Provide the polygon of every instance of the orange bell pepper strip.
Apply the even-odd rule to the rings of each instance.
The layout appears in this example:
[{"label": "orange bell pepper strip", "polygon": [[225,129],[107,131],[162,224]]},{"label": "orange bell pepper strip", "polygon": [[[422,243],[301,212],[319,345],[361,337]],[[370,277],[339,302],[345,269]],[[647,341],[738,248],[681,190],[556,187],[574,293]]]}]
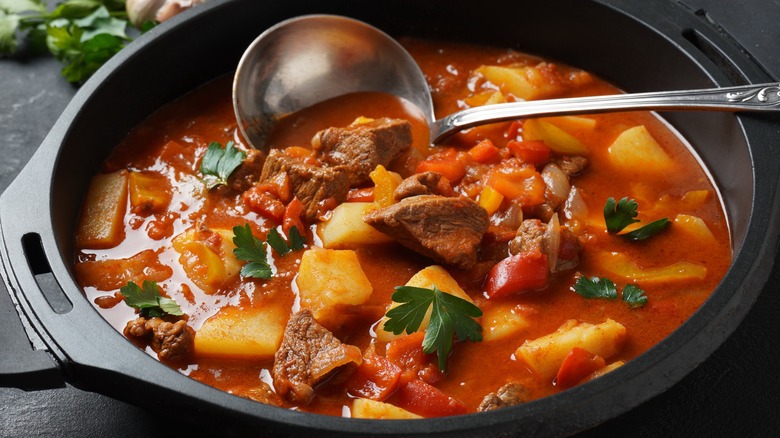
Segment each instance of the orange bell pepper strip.
[{"label": "orange bell pepper strip", "polygon": [[501,160],[500,151],[493,143],[490,139],[484,139],[478,143],[467,152],[470,159],[478,163],[486,164],[499,162]]},{"label": "orange bell pepper strip", "polygon": [[295,196],[287,206],[285,210],[282,223],[282,227],[285,235],[289,236],[289,230],[294,226],[296,227],[301,235],[305,237],[305,228],[301,218],[301,216],[304,210],[304,206],[300,200]]}]

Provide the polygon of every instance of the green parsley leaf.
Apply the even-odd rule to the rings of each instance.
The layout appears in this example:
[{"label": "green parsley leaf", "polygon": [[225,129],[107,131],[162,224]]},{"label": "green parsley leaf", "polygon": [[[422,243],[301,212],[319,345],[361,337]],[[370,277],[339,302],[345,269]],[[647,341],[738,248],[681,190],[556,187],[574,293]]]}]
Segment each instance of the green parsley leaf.
[{"label": "green parsley leaf", "polygon": [[432,308],[430,320],[422,344],[425,354],[437,353],[439,369],[446,372],[446,361],[450,352],[455,337],[462,341],[469,340],[476,342],[482,341],[482,327],[473,319],[481,316],[482,312],[478,307],[468,301],[456,296],[441,291],[435,286],[431,289],[407,286],[397,286],[392,296],[393,301],[401,304],[389,310],[386,314],[388,318],[383,328],[395,334],[407,333],[411,334],[418,330],[429,308]]},{"label": "green parsley leaf", "polygon": [[140,314],[145,317],[161,317],[167,315],[179,316],[183,314],[181,309],[175,300],[161,296],[158,286],[155,281],[144,280],[142,287],[131,281],[125,286],[121,287],[120,291],[124,297],[124,300],[127,305],[140,310]]},{"label": "green parsley leaf", "polygon": [[245,158],[246,154],[242,151],[234,147],[234,141],[229,141],[223,149],[220,143],[216,142],[210,143],[201,163],[201,173],[208,189],[211,189],[219,185],[227,185],[227,180],[234,170],[240,166]]},{"label": "green parsley leaf", "polygon": [[0,54],[10,54],[15,52],[18,47],[18,42],[16,36],[16,31],[21,20],[19,16],[15,14],[10,14],[0,9]]},{"label": "green parsley leaf", "polygon": [[[607,201],[604,208],[604,217],[607,229],[610,234],[617,234],[629,225],[640,221],[635,219],[637,212],[638,205],[635,200],[625,197],[616,202],[614,198],[610,197]],[[666,218],[662,218],[642,227],[627,233],[618,235],[631,240],[644,240],[657,234],[667,227],[671,222]]]},{"label": "green parsley leaf", "polygon": [[[588,299],[594,298],[598,298],[614,300],[618,295],[616,286],[610,279],[595,277],[587,278],[581,275],[577,280],[572,288],[573,291]],[[644,306],[647,303],[648,299],[643,290],[637,286],[632,284],[627,284],[622,291],[622,300],[628,304],[631,308],[636,308]]]},{"label": "green parsley leaf", "polygon": [[622,292],[622,300],[627,303],[631,308],[635,308],[642,307],[648,302],[648,298],[643,290],[637,286],[633,284],[627,284],[624,288]]},{"label": "green parsley leaf", "polygon": [[578,278],[573,287],[574,291],[584,297],[589,299],[593,298],[616,299],[617,297],[617,290],[615,284],[610,280],[606,278],[593,277],[589,278],[582,276]]},{"label": "green parsley leaf", "polygon": [[0,0],[0,10],[10,14],[18,14],[24,12],[33,11],[42,14],[46,12],[46,6],[43,1],[33,0]]},{"label": "green parsley leaf", "polygon": [[296,226],[292,226],[288,233],[289,244],[275,228],[270,230],[266,238],[267,242],[280,256],[284,256],[290,252],[293,251],[302,249],[305,245],[306,241],[304,237],[302,237]]},{"label": "green parsley leaf", "polygon": [[250,277],[266,279],[270,278],[272,274],[272,270],[268,262],[264,243],[253,235],[249,223],[242,226],[237,226],[233,227],[233,243],[237,246],[233,251],[237,259],[250,262],[242,267],[240,274],[245,277]]}]

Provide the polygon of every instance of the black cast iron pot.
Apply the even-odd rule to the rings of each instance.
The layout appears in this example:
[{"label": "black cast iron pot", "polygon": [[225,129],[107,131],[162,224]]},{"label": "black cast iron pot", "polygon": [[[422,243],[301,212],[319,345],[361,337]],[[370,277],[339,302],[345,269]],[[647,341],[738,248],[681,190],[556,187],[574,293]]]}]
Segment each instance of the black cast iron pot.
[{"label": "black cast iron pot", "polygon": [[166,103],[209,80],[233,70],[246,46],[267,27],[292,16],[313,13],[348,15],[374,24],[394,36],[410,35],[500,45],[546,56],[589,70],[630,92],[695,88],[769,82],[771,78],[730,41],[693,13],[670,1],[623,0],[522,2],[518,1],[479,2],[452,0],[445,3],[404,0],[371,2],[370,11],[364,1],[310,1],[260,2],[255,0],[211,1],[149,32],[121,52],[81,88],[21,174],[0,198],[1,273],[11,296],[0,296],[0,385],[32,389],[60,386],[66,381],[75,386],[146,406],[157,404],[187,412],[176,421],[190,421],[206,428],[216,424],[220,433],[238,432],[318,435],[567,435],[586,429],[626,411],[671,387],[713,352],[738,325],[766,283],[776,256],[778,239],[778,198],[776,169],[780,168],[780,158],[772,149],[771,136],[777,135],[778,117],[704,112],[669,113],[663,115],[689,140],[719,186],[730,223],[735,260],[722,282],[700,309],[674,333],[640,357],[604,377],[550,397],[498,411],[440,419],[386,422],[328,417],[275,408],[228,394],[197,382],[155,361],[112,328],[90,305],[75,282],[73,272],[73,235],[79,209],[90,179],[112,148],[140,121]]}]

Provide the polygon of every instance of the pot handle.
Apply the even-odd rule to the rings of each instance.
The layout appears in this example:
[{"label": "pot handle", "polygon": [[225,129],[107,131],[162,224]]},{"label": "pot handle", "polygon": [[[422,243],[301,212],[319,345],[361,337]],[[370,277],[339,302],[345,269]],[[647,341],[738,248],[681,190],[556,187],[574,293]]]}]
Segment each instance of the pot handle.
[{"label": "pot handle", "polygon": [[7,283],[5,285],[0,282],[0,386],[7,387],[14,387],[25,390],[51,389],[65,386],[65,380],[55,360],[44,350],[36,349],[33,344],[25,329],[33,330],[28,321],[26,325],[22,322],[23,317],[11,297],[10,291],[6,289]]},{"label": "pot handle", "polygon": [[[60,388],[65,386],[65,379],[55,359],[44,349],[36,349],[32,340],[36,336],[32,325],[27,319],[14,299],[9,288],[9,282],[0,282],[0,386],[20,388],[27,391],[41,389]],[[0,269],[0,273],[7,274]]]}]

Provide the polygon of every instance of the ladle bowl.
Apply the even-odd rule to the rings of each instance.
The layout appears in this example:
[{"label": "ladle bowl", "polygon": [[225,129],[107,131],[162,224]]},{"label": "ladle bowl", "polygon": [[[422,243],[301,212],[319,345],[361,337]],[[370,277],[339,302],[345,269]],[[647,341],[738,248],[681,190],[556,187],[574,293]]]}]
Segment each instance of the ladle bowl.
[{"label": "ladle bowl", "polygon": [[429,124],[431,143],[436,143],[460,130],[479,125],[522,118],[632,110],[706,110],[729,111],[777,111],[780,107],[780,83],[769,83],[734,87],[627,94],[505,103],[467,109],[436,120],[426,78],[413,58],[396,40],[380,30],[362,21],[335,15],[306,15],[285,20],[266,30],[251,43],[240,59],[233,82],[233,104],[239,128],[245,140],[256,149],[267,149],[266,141],[277,121],[287,115],[333,97],[355,92],[372,91],[389,93],[405,99],[418,107]]}]

